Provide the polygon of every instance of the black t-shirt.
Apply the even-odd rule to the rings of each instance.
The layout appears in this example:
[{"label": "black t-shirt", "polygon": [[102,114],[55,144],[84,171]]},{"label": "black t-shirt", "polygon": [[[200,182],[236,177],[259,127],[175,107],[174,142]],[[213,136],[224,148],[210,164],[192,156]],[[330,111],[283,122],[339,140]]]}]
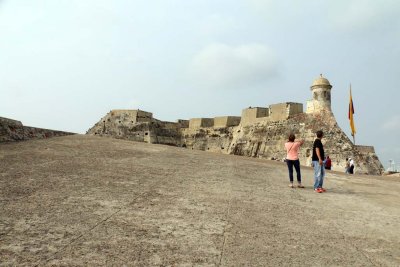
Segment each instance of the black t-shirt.
[{"label": "black t-shirt", "polygon": [[316,153],[316,148],[319,148],[320,152],[321,159],[324,160],[325,157],[324,152],[323,146],[321,140],[317,138],[318,139],[315,139],[313,146],[312,162],[313,161],[319,161],[319,159]]}]

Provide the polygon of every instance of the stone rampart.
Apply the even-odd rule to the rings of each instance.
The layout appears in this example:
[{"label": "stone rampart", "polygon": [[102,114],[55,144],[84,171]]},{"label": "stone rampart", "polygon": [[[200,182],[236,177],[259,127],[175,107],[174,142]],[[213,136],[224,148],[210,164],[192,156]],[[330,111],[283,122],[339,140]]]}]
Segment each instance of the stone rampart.
[{"label": "stone rampart", "polygon": [[286,120],[290,117],[297,114],[303,113],[303,104],[299,103],[285,102],[286,103],[271,104],[268,108],[258,107],[244,109],[242,112],[241,123],[242,126],[255,124],[258,123],[264,123],[272,121]]},{"label": "stone rampart", "polygon": [[179,125],[180,123],[180,127],[183,128],[189,128],[189,120],[178,119],[177,122]]},{"label": "stone rampart", "polygon": [[290,132],[295,133],[296,138],[305,140],[299,155],[301,164],[310,166],[311,162],[312,145],[315,138],[315,132],[320,129],[324,131],[323,141],[326,153],[332,159],[332,170],[344,171],[346,157],[352,157],[356,163],[356,173],[379,174],[383,171],[383,166],[374,152],[373,147],[363,146],[354,146],[350,140],[337,124],[331,111],[307,114],[299,112],[303,106],[284,103],[263,110],[258,108],[246,109],[257,116],[257,109],[260,115],[265,115],[267,110],[289,111],[292,106],[296,110],[287,119],[283,119],[264,117],[256,118],[258,123],[236,125],[239,117],[232,117],[232,126],[217,127],[229,124],[229,116],[212,119],[201,118],[189,120],[189,128],[181,127],[181,123],[163,122],[155,119],[151,122],[133,123],[128,120],[119,119],[120,114],[108,114],[87,133],[144,142],[183,146],[188,148],[220,153],[262,158],[281,161],[286,155],[284,145]]},{"label": "stone rampart", "polygon": [[182,146],[187,147],[185,148],[221,153],[228,154],[228,149],[232,141],[233,136],[232,134],[234,127],[216,128],[212,128],[204,128],[190,129],[192,128],[181,129],[182,135]]},{"label": "stone rampart", "polygon": [[222,117],[215,117],[214,120],[214,128],[221,128],[226,127],[237,126],[240,124],[241,118],[242,117],[230,116],[224,116]]},{"label": "stone rampart", "polygon": [[189,120],[189,128],[194,129],[200,128],[213,127],[214,125],[214,119],[212,118],[193,118]]},{"label": "stone rampart", "polygon": [[286,103],[289,105],[288,108],[288,117],[290,117],[294,115],[299,114],[304,112],[303,108],[303,104],[301,103]]},{"label": "stone rampart", "polygon": [[180,131],[181,127],[181,123],[169,122],[164,122],[153,118],[152,113],[143,111],[133,110],[112,110],[91,128],[85,133],[100,136],[107,136],[122,139],[126,139],[134,141],[169,145],[180,146],[182,145],[181,140],[181,135]]},{"label": "stone rampart", "polygon": [[243,125],[247,125],[256,123],[264,119],[267,119],[269,116],[269,112],[270,114],[269,108],[257,107],[250,107],[242,110],[241,120],[241,124]]},{"label": "stone rampart", "polygon": [[153,117],[152,118],[152,113],[140,110],[119,110],[115,109],[117,110],[111,110],[110,113],[110,117],[115,118],[119,118],[120,121],[131,121],[131,123],[144,122],[148,122],[152,121]]},{"label": "stone rampart", "polygon": [[367,154],[368,153],[375,153],[375,150],[373,146],[367,146],[357,145],[355,146],[357,150],[361,153]]},{"label": "stone rampart", "polygon": [[287,102],[285,103],[273,104],[269,106],[270,113],[270,117],[272,121],[282,120],[286,120],[287,119],[291,116],[301,113],[303,113],[303,105],[300,103],[295,103]]},{"label": "stone rampart", "polygon": [[286,120],[272,121],[265,121],[249,125],[240,125],[236,127],[225,128],[222,132],[199,129],[197,133],[191,132],[185,132],[184,137],[184,142],[188,148],[253,157],[263,158],[281,161],[287,155],[283,145],[287,141],[287,137],[290,132],[295,133],[296,137],[305,141],[299,152],[300,161],[302,165],[311,166],[312,145],[316,137],[315,132],[320,129],[324,131],[323,143],[325,148],[326,155],[329,155],[332,161],[332,170],[344,171],[346,157],[352,157],[356,162],[356,172],[370,174],[379,174],[383,171],[383,167],[375,153],[364,154],[359,151],[337,124],[331,112],[320,112],[322,113],[311,114],[299,113]]},{"label": "stone rampart", "polygon": [[4,142],[21,141],[33,139],[40,139],[54,137],[59,136],[72,135],[73,133],[40,128],[25,126],[19,121],[14,120],[6,118],[0,117],[0,142]]},{"label": "stone rampart", "polygon": [[346,158],[351,157],[356,161],[355,171],[359,173],[378,174],[382,173],[383,167],[372,147],[362,146],[355,146],[339,127],[331,110],[331,92],[332,86],[328,80],[321,76],[313,82],[311,88],[313,99],[307,102],[307,109],[305,114],[303,110],[303,104],[290,102],[273,104],[268,107],[251,107],[243,109],[241,117],[230,116],[211,118],[194,118],[187,121],[180,120],[175,124],[159,121],[153,118],[151,112],[144,115],[148,120],[151,116],[150,122],[140,123],[123,117],[124,112],[109,114],[87,132],[91,134],[99,134],[143,142],[168,144],[186,147],[190,149],[196,149],[221,153],[263,158],[274,160],[282,160],[286,155],[284,145],[290,132],[294,132],[297,137],[305,141],[300,150],[300,160],[302,165],[310,166],[311,162],[312,146],[315,139],[316,130],[324,130],[324,136],[323,141],[326,153],[332,159],[332,170],[344,171]]}]

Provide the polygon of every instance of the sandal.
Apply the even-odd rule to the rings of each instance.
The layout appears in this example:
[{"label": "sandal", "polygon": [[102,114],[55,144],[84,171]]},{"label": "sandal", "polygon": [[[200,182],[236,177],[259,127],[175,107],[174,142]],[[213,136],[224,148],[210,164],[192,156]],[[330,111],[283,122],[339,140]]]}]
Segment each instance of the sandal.
[{"label": "sandal", "polygon": [[294,188],[294,185],[293,184],[289,184],[290,189],[291,188]]},{"label": "sandal", "polygon": [[306,188],[302,185],[300,184],[296,186],[299,188]]}]

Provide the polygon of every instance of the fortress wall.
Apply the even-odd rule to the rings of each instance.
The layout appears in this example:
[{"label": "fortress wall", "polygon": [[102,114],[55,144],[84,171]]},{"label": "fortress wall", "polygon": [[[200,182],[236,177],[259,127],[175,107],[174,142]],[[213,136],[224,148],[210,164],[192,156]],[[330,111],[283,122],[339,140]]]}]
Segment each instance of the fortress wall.
[{"label": "fortress wall", "polygon": [[255,107],[254,108],[250,107],[251,108],[243,109],[242,111],[241,120],[241,124],[244,125],[252,124],[257,122],[257,118],[264,118],[269,116],[270,115],[270,111],[269,108]]},{"label": "fortress wall", "polygon": [[[305,143],[300,150],[300,159],[301,165],[310,166],[312,149],[316,131],[322,129],[324,133],[323,143],[326,153],[332,160],[332,170],[344,171],[346,157],[352,157],[356,163],[355,173],[380,174],[383,170],[383,166],[374,152],[372,147],[362,146],[354,146],[350,140],[337,124],[332,112],[324,111],[310,114],[302,113],[302,105],[297,103],[284,103],[276,105],[271,105],[271,110],[280,116],[273,117],[265,116],[270,109],[264,108],[252,108],[243,110],[245,114],[251,116],[252,124],[245,124],[241,123],[237,126],[225,127],[210,127],[229,124],[229,116],[212,119],[208,118],[197,118],[189,120],[189,128],[183,128],[179,123],[165,122],[154,119],[150,122],[144,122],[132,123],[128,120],[121,120],[121,116],[114,116],[110,113],[92,128],[88,133],[137,141],[187,147],[189,149],[195,149],[213,152],[263,158],[281,161],[286,155],[284,145],[290,132],[294,132],[297,139],[304,139]],[[291,112],[296,113],[285,119],[278,120],[283,113],[287,117]],[[237,120],[239,117],[231,117]]]},{"label": "fortress wall", "polygon": [[307,102],[307,106],[306,113],[314,113],[322,111],[326,111],[330,110],[330,108],[329,103],[324,102],[320,101],[312,100],[308,100]]},{"label": "fortress wall", "polygon": [[150,122],[157,121],[152,118],[152,113],[140,110],[112,110],[108,113],[99,121],[91,128],[87,132],[87,134],[105,135],[116,136],[123,136],[126,131],[125,128],[134,127],[137,123]]},{"label": "fortress wall", "polygon": [[182,145],[189,149],[193,149],[221,153],[228,154],[228,150],[233,136],[232,133],[237,127],[226,127],[224,128],[204,128],[192,129],[188,128],[186,129],[182,129]]},{"label": "fortress wall", "polygon": [[300,160],[302,165],[310,166],[312,149],[316,131],[323,130],[325,135],[322,140],[326,153],[332,160],[332,170],[344,171],[346,158],[351,157],[356,161],[355,173],[381,174],[383,167],[372,147],[364,146],[354,146],[350,140],[338,125],[330,107],[331,100],[330,91],[331,86],[328,80],[321,76],[312,83],[313,99],[307,102],[307,109],[305,114],[303,110],[303,105],[299,103],[287,102],[270,105],[268,108],[258,107],[243,109],[241,117],[230,116],[211,118],[195,118],[188,120],[180,120],[176,123],[164,122],[154,119],[152,113],[136,110],[116,110],[112,111],[93,127],[89,129],[88,134],[97,134],[144,142],[184,146],[190,149],[195,149],[253,157],[257,157],[281,161],[286,155],[284,145],[290,132],[295,133],[296,137],[305,141],[300,150]]},{"label": "fortress wall", "polygon": [[76,133],[60,131],[53,130],[40,128],[25,126],[24,129],[25,133],[25,137],[24,140],[33,139],[38,139],[55,137],[60,136],[72,135]]},{"label": "fortress wall", "polygon": [[177,122],[179,125],[180,123],[180,127],[183,128],[189,128],[189,120],[178,119]]},{"label": "fortress wall", "polygon": [[125,139],[133,141],[181,146],[181,136],[180,132],[181,124],[174,122],[164,122],[152,118],[152,113],[139,110],[112,110],[91,128],[87,132],[86,134],[90,134],[102,136],[106,136],[121,139]]},{"label": "fortress wall", "polygon": [[306,141],[301,148],[299,154],[301,165],[305,165],[310,166],[311,162],[312,145],[316,137],[315,135],[316,131],[321,129],[325,132],[322,141],[324,145],[325,153],[331,157],[333,165],[333,170],[344,171],[345,165],[345,158],[350,157],[354,158],[356,162],[356,173],[380,174],[383,168],[377,156],[373,154],[366,156],[359,152],[349,139],[337,124],[335,119],[330,112],[324,112],[316,114],[297,114],[287,120],[265,122],[264,124],[258,124],[250,125],[238,128],[233,134],[232,143],[228,153],[239,155],[264,158],[281,161],[286,155],[284,147],[289,132],[294,132],[297,139],[302,139]]},{"label": "fortress wall", "polygon": [[253,122],[253,124],[260,124],[260,123],[262,124],[272,121],[272,118],[270,117],[263,117],[259,118],[256,118]]},{"label": "fortress wall", "polygon": [[306,107],[306,113],[312,113],[317,109],[314,106],[314,101],[312,100],[307,100]]},{"label": "fortress wall", "polygon": [[350,140],[338,125],[331,109],[331,86],[328,80],[321,76],[315,79],[311,87],[313,98],[307,102],[306,114],[303,110],[303,104],[299,103],[288,102],[270,105],[268,108],[258,107],[243,109],[240,118],[232,116],[209,118],[195,118],[188,120],[180,120],[176,123],[163,122],[152,118],[152,113],[136,110],[114,110],[89,130],[87,134],[97,134],[145,142],[184,146],[188,148],[222,153],[264,158],[275,160],[281,160],[287,155],[284,146],[290,132],[295,133],[296,137],[305,141],[300,150],[300,160],[302,165],[310,166],[312,149],[316,131],[323,130],[325,135],[322,140],[326,153],[332,160],[333,170],[344,171],[346,157],[352,157],[356,163],[355,173],[381,174],[383,167],[372,147],[364,146],[354,146]]},{"label": "fortress wall", "polygon": [[283,120],[287,119],[291,116],[298,114],[303,113],[303,105],[300,103],[285,102],[285,103],[274,104],[270,105],[270,114],[271,120],[275,121],[278,120]]},{"label": "fortress wall", "polygon": [[103,120],[103,124],[104,122],[107,124],[109,123],[118,124],[131,122],[129,123],[136,123],[137,121],[137,114],[136,110],[111,110],[106,116],[106,121]]},{"label": "fortress wall", "polygon": [[14,120],[6,118],[0,117],[0,142],[4,142],[21,141],[33,139],[40,139],[53,137],[60,136],[71,135],[74,133],[52,130],[33,127],[25,126],[19,121]]},{"label": "fortress wall", "polygon": [[1,117],[0,118],[0,125],[4,125],[5,127],[5,125],[10,126],[21,127],[23,126],[22,122],[15,120],[7,118]]},{"label": "fortress wall", "polygon": [[[197,118],[189,120],[189,128],[182,128],[179,123],[165,122],[154,120],[150,122],[132,124],[128,123],[114,123],[111,127],[106,129],[105,135],[137,141],[172,145],[213,152],[263,158],[280,161],[287,155],[284,146],[289,132],[294,132],[299,140],[304,138],[305,142],[300,151],[300,160],[302,165],[310,166],[313,140],[315,140],[315,132],[321,128],[324,132],[323,141],[326,153],[332,158],[333,170],[344,171],[346,157],[352,157],[356,161],[356,173],[380,174],[383,167],[371,147],[363,146],[359,149],[353,145],[349,139],[338,126],[332,112],[321,112],[313,114],[302,113],[302,105],[297,103],[283,103],[271,106],[271,110],[276,113],[280,112],[280,116],[254,118],[252,124],[227,127],[222,125],[229,124],[229,116],[212,119],[202,118]],[[254,116],[265,115],[268,109],[258,108],[247,109]],[[291,114],[291,109],[293,114],[287,119],[277,119],[283,114]],[[231,117],[237,121],[238,117]],[[116,121],[115,117],[110,121]],[[210,125],[216,125],[213,129]]]},{"label": "fortress wall", "polygon": [[367,170],[373,168],[377,169],[382,168],[382,174],[383,172],[383,167],[379,159],[375,153],[375,150],[373,146],[365,146],[356,145],[354,148],[353,159],[355,159],[355,172],[358,173],[362,173],[367,174],[371,173]]},{"label": "fortress wall", "polygon": [[182,143],[181,132],[180,128],[172,128],[172,127],[168,129],[167,128],[163,128],[162,125],[157,125],[153,124],[150,128],[151,137],[153,137],[150,143],[161,144],[177,146],[182,146]]},{"label": "fortress wall", "polygon": [[214,125],[214,119],[212,118],[203,118],[201,123],[201,127],[213,127]]},{"label": "fortress wall", "polygon": [[194,118],[189,120],[189,128],[193,129],[197,128],[201,128],[212,127],[214,126],[214,119],[210,118]]},{"label": "fortress wall", "polygon": [[236,126],[240,124],[241,117],[229,116],[226,116],[222,117],[215,117],[214,120],[214,128],[228,127],[232,126]]},{"label": "fortress wall", "polygon": [[141,110],[137,110],[136,113],[136,122],[148,122],[152,121],[153,117],[153,114],[149,112],[146,112]]},{"label": "fortress wall", "polygon": [[137,112],[136,110],[111,110],[107,115],[111,116],[112,117],[128,117],[136,120]]},{"label": "fortress wall", "polygon": [[365,153],[363,154],[371,153],[375,153],[374,147],[372,146],[367,146],[357,145],[355,146],[360,153]]},{"label": "fortress wall", "polygon": [[182,128],[180,127],[182,126],[178,123],[174,122],[166,122],[160,121],[159,123],[161,124],[163,128],[168,129],[174,129],[174,130]]},{"label": "fortress wall", "polygon": [[289,103],[289,117],[294,115],[299,114],[304,112],[303,109],[303,104],[301,103]]},{"label": "fortress wall", "polygon": [[[128,128],[136,124],[136,118],[137,114],[136,110],[112,110],[108,113],[99,121],[91,128],[87,132],[87,134],[92,134],[104,136],[112,136],[118,138],[127,132]],[[142,137],[140,140],[143,141]]]},{"label": "fortress wall", "polygon": [[129,120],[133,123],[140,122],[148,122],[152,121],[153,116],[152,113],[140,110],[111,110],[110,112],[110,116],[114,118],[118,118],[120,120]]},{"label": "fortress wall", "polygon": [[25,136],[23,124],[19,121],[14,120],[2,117],[0,117],[0,142],[15,141],[24,140],[24,134]]},{"label": "fortress wall", "polygon": [[270,105],[270,115],[271,119],[275,121],[280,120],[284,120],[288,118],[288,110],[287,106],[289,106],[285,103],[280,103],[278,104],[274,104]]}]

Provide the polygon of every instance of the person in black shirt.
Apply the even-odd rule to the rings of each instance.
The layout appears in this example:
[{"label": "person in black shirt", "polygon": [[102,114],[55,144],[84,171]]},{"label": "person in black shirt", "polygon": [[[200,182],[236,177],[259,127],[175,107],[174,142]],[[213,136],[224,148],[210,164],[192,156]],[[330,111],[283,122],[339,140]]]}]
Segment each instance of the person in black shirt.
[{"label": "person in black shirt", "polygon": [[314,188],[315,192],[320,193],[327,191],[323,188],[323,182],[325,174],[324,159],[325,158],[323,145],[321,141],[321,140],[323,136],[323,132],[320,130],[316,132],[317,137],[314,142],[313,147],[312,161],[314,169]]}]

